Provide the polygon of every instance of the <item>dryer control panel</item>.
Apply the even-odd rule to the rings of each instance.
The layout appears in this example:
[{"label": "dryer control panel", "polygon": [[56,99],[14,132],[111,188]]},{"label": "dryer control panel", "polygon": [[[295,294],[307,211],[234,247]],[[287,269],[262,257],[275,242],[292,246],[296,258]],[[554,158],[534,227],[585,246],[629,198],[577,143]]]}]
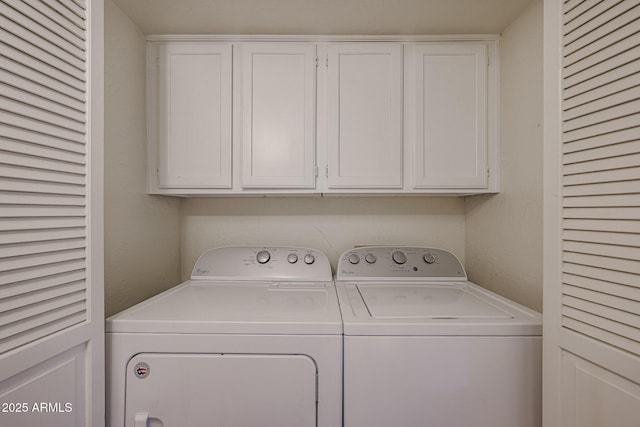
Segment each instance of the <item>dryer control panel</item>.
[{"label": "dryer control panel", "polygon": [[379,280],[396,279],[402,281],[423,281],[427,280],[440,281],[463,281],[467,280],[466,272],[457,257],[450,252],[440,249],[424,247],[394,246],[372,246],[352,249],[345,252],[340,258],[336,276],[337,280]]},{"label": "dryer control panel", "polygon": [[332,273],[330,264],[326,256],[321,252],[310,248],[292,247],[218,247],[204,252],[196,262],[191,275],[191,280],[256,280],[279,281],[332,281]]}]

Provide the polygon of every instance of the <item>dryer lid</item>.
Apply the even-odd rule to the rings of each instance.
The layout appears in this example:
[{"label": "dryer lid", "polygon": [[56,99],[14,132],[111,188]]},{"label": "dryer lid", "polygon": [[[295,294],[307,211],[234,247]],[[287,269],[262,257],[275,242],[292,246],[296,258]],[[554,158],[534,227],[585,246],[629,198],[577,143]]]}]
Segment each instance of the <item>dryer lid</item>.
[{"label": "dryer lid", "polygon": [[383,319],[406,318],[441,319],[509,319],[513,317],[511,314],[477,295],[470,293],[467,287],[461,284],[448,284],[444,285],[432,284],[367,284],[356,286],[372,318]]}]

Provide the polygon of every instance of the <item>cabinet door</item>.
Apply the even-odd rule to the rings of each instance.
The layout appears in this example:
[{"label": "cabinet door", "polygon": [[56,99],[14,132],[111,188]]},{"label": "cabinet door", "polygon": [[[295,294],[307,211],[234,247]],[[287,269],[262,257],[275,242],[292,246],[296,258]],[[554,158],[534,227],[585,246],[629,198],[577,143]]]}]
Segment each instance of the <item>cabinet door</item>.
[{"label": "cabinet door", "polygon": [[242,44],[243,133],[242,138],[242,187],[247,188],[315,188],[315,103],[316,49],[314,44],[278,43]]},{"label": "cabinet door", "polygon": [[402,45],[398,43],[338,43],[328,45],[328,188],[402,188]]},{"label": "cabinet door", "polygon": [[487,47],[483,44],[416,44],[414,54],[415,92],[414,188],[482,188],[487,186]]},{"label": "cabinet door", "polygon": [[159,46],[158,75],[158,97],[159,187],[164,188],[231,188],[231,45],[206,43],[173,43]]}]

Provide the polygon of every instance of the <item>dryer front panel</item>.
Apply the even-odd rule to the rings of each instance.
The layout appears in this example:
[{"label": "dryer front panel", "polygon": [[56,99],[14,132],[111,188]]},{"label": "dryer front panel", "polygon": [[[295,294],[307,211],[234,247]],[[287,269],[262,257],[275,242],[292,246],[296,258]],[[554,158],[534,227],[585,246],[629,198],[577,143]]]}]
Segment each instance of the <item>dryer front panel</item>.
[{"label": "dryer front panel", "polygon": [[316,427],[316,366],[312,359],[303,355],[219,354],[170,354],[140,353],[128,362],[126,377],[125,427],[170,426],[190,427],[215,426],[239,427],[244,426]]}]

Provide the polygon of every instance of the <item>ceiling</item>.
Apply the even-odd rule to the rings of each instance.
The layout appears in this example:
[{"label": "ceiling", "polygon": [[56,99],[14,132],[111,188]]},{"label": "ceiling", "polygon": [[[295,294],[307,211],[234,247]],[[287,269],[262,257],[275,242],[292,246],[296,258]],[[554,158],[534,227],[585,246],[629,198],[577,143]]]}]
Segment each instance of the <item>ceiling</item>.
[{"label": "ceiling", "polygon": [[136,23],[145,34],[321,34],[325,35],[434,34],[483,34],[500,33],[530,4],[539,0],[111,0]]}]

